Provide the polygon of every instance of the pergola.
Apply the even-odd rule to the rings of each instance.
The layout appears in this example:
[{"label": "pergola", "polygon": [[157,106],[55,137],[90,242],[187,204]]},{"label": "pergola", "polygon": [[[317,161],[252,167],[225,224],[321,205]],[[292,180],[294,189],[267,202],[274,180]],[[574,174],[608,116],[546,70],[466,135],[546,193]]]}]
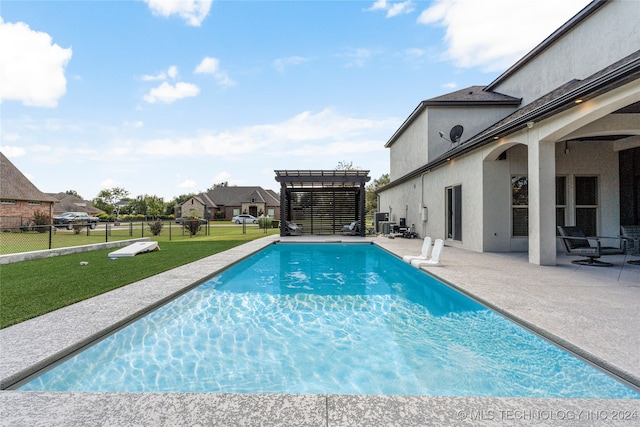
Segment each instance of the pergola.
[{"label": "pergola", "polygon": [[280,182],[281,188],[280,192],[281,232],[282,237],[286,234],[285,222],[289,221],[303,226],[304,233],[313,234],[336,234],[341,232],[343,226],[354,221],[360,221],[359,235],[364,237],[366,232],[365,223],[365,185],[370,179],[368,170],[276,170],[276,181]]}]

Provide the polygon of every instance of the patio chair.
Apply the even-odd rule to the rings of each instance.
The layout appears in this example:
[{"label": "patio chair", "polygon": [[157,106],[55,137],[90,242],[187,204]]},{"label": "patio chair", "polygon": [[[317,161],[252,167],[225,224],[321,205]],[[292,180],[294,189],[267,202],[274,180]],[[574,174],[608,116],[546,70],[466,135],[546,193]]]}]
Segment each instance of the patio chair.
[{"label": "patio chair", "polygon": [[287,221],[284,222],[285,226],[285,232],[287,235],[298,234],[302,234],[303,230],[303,226],[297,224],[293,222]]},{"label": "patio chair", "polygon": [[[636,256],[640,256],[640,225],[626,225],[621,227],[621,236],[626,242],[627,253]],[[640,265],[640,259],[633,260],[629,260],[628,263],[635,265]]]},{"label": "patio chair", "polygon": [[[607,237],[597,236],[588,238],[580,227],[572,226],[557,226],[557,228],[562,245],[567,256],[579,256],[584,258],[572,261],[573,264],[582,265],[608,267],[614,264],[598,260],[601,256],[610,255],[625,255],[625,241],[618,237]],[[617,239],[622,243],[620,248],[601,245],[601,239]],[[595,247],[590,243],[595,241]]]},{"label": "patio chair", "polygon": [[359,221],[354,221],[349,224],[342,227],[342,233],[348,233],[354,235],[358,233],[359,231]]},{"label": "patio chair", "polygon": [[441,266],[440,259],[444,246],[444,241],[441,239],[436,239],[434,245],[432,253],[431,258],[427,260],[412,260],[410,264],[418,268],[430,267]]},{"label": "patio chair", "polygon": [[414,260],[425,260],[429,259],[429,257],[431,250],[431,244],[432,240],[431,237],[425,237],[423,243],[421,250],[421,255],[407,255],[403,256],[403,261],[410,263]]}]

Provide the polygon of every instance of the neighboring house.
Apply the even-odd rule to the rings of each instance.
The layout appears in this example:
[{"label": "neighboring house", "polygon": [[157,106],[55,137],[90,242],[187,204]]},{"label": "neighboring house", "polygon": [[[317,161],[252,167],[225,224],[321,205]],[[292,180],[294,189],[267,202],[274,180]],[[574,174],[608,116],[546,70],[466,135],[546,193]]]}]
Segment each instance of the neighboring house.
[{"label": "neighboring house", "polygon": [[53,197],[40,191],[0,152],[0,228],[7,228],[18,227],[28,221],[32,221],[35,212],[40,211],[51,217],[53,213],[53,204],[58,200]]},{"label": "neighboring house", "polygon": [[213,219],[217,212],[222,212],[225,219],[230,220],[233,216],[244,213],[256,216],[264,215],[273,218],[279,218],[280,212],[280,204],[279,195],[271,190],[266,190],[257,186],[227,186],[225,187],[218,187],[205,193],[199,194],[190,198],[176,208],[175,217],[183,217],[194,216],[207,219]]},{"label": "neighboring house", "polygon": [[[422,236],[445,239],[447,245],[480,252],[528,251],[529,263],[554,266],[557,252],[556,225],[580,225],[590,235],[619,236],[620,225],[640,224],[640,53],[640,1],[611,0],[593,2],[487,86],[475,86],[421,102],[385,145],[390,151],[390,183],[377,192],[379,211],[388,213],[391,221],[398,223],[402,217]],[[455,139],[459,132],[449,133],[457,124],[465,128],[461,138]]]},{"label": "neighboring house", "polygon": [[92,216],[105,212],[93,206],[90,202],[69,194],[61,193],[63,192],[55,194],[49,194],[57,200],[53,207],[53,216],[66,212],[85,212]]}]

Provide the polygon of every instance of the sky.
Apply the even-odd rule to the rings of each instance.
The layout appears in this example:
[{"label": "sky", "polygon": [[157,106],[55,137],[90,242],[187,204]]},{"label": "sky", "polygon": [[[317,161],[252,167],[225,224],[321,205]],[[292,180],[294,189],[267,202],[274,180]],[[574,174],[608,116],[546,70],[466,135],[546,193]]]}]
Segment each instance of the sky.
[{"label": "sky", "polygon": [[341,161],[369,172],[373,180],[389,172],[389,152],[384,145],[420,101],[475,85],[487,85],[590,2],[586,0],[436,0],[430,1],[200,0],[3,0],[0,16],[0,151],[43,192],[55,193],[73,190],[90,201],[102,190],[121,186],[133,197],[146,194],[163,197],[167,202],[180,195],[201,192],[221,182],[239,186],[258,186],[279,191],[274,170],[335,169]]}]

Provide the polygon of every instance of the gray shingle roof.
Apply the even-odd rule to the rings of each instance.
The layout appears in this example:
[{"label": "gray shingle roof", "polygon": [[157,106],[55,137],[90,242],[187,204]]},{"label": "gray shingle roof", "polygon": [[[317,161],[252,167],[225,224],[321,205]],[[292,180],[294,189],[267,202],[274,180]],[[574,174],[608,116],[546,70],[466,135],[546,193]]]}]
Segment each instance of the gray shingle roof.
[{"label": "gray shingle roof", "polygon": [[261,187],[257,186],[228,186],[226,187],[218,187],[205,193],[201,193],[196,196],[198,199],[208,206],[213,206],[217,207],[224,206],[240,206],[244,203],[254,201],[260,203],[264,202],[268,206],[280,206],[279,196],[271,190],[265,190]]},{"label": "gray shingle roof", "polygon": [[8,160],[4,154],[0,152],[0,198],[12,200],[51,202],[56,202],[57,199],[38,190],[29,179],[25,176]]}]

